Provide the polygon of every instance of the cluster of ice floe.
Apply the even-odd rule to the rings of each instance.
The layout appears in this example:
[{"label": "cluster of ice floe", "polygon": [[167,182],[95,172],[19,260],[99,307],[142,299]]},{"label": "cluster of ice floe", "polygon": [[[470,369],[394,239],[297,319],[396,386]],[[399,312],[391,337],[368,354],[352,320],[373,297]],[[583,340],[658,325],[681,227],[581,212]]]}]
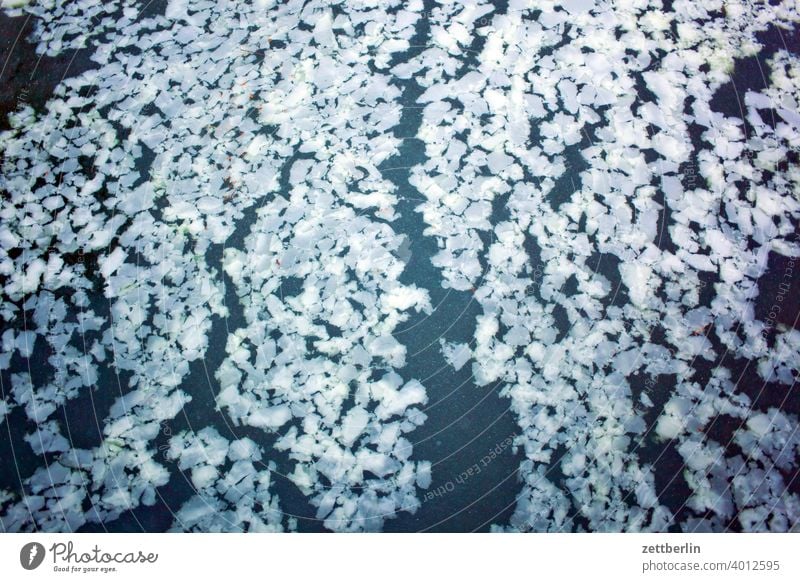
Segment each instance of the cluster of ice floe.
[{"label": "cluster of ice floe", "polygon": [[[227,531],[241,531],[266,532],[283,530],[283,516],[280,510],[277,497],[269,492],[274,464],[267,468],[261,467],[262,453],[257,444],[250,439],[244,438],[230,442],[224,438],[213,428],[205,428],[195,433],[183,433],[171,439],[168,457],[177,461],[180,470],[189,472],[192,485],[196,493],[175,515],[175,530],[208,532]],[[297,526],[292,517],[286,522],[290,530]]]},{"label": "cluster of ice floe", "polygon": [[[434,259],[451,288],[473,291],[485,312],[477,319],[471,353],[474,376],[481,385],[500,380],[523,429],[517,442],[528,457],[521,469],[524,485],[511,526],[518,529],[662,530],[675,519],[656,494],[653,467],[657,454],[646,457],[641,447],[649,432],[644,416],[655,406],[647,392],[631,386],[632,376],[679,380],[658,421],[654,437],[674,440],[687,465],[685,477],[694,493],[688,503],[695,516],[681,524],[687,529],[723,529],[738,520],[742,529],[785,529],[800,518],[800,501],[783,478],[798,467],[797,418],[779,411],[758,412],[721,367],[708,382],[695,381],[699,359],[716,364],[718,352],[757,362],[762,379],[794,386],[798,359],[796,331],[784,332],[770,347],[765,323],[754,318],[754,301],[769,251],[796,258],[800,173],[788,156],[799,140],[796,57],[780,50],[769,63],[769,89],[744,95],[748,123],[713,111],[710,100],[730,77],[735,59],[759,53],[756,33],[770,26],[791,27],[799,18],[793,2],[672,3],[571,1],[560,3],[519,0],[484,25],[475,21],[493,7],[485,2],[445,3],[431,11],[431,46],[418,57],[395,68],[397,76],[415,78],[426,89],[418,101],[426,106],[419,136],[429,159],[414,169],[412,181],[427,200],[419,209],[442,250]],[[739,455],[702,433],[722,413],[741,422],[733,442],[742,449]],[[443,354],[457,369],[465,364],[464,347],[443,344]],[[538,260],[543,264],[541,281],[535,281],[530,269]],[[714,285],[712,300],[700,300],[704,285]],[[615,269],[622,287],[615,290],[608,277]],[[759,117],[777,113],[770,124]]]},{"label": "cluster of ice floe", "polygon": [[414,512],[419,505],[415,489],[430,483],[430,464],[411,462],[412,445],[404,436],[426,419],[419,407],[427,402],[426,390],[417,380],[405,380],[392,370],[404,367],[406,350],[391,334],[412,310],[431,312],[427,292],[397,281],[404,266],[398,255],[404,239],[378,218],[394,217],[394,185],[381,177],[378,166],[397,150],[397,141],[385,132],[399,120],[398,92],[379,63],[390,54],[407,48],[417,15],[403,10],[383,20],[381,32],[371,23],[356,40],[332,35],[331,28],[361,27],[359,13],[344,12],[334,22],[326,9],[316,16],[302,53],[278,53],[280,78],[265,90],[261,121],[281,127],[275,137],[277,144],[292,153],[285,192],[263,202],[244,250],[226,249],[224,263],[241,301],[248,327],[234,331],[228,338],[228,358],[216,373],[220,383],[219,403],[234,421],[280,434],[276,447],[297,462],[290,478],[318,507],[317,517],[334,530],[380,529],[384,520],[401,510]]},{"label": "cluster of ice floe", "polygon": [[22,7],[30,3],[31,0],[0,0],[0,7],[4,8],[11,15],[17,16],[23,13],[14,10]]},{"label": "cluster of ice floe", "polygon": [[[217,3],[170,0],[163,14],[140,15],[141,2],[39,2],[14,10],[37,15],[37,52],[51,54],[92,44],[94,68],[61,84],[43,112],[21,107],[0,139],[3,154],[0,259],[2,282],[0,368],[10,380],[0,395],[0,424],[17,409],[27,420],[26,444],[43,462],[15,492],[0,491],[0,522],[5,530],[75,530],[88,522],[108,523],[132,507],[154,504],[176,468],[196,491],[176,512],[173,530],[293,530],[273,489],[279,457],[289,479],[317,507],[317,518],[333,531],[376,530],[399,511],[415,512],[431,479],[431,463],[412,459],[411,432],[425,421],[426,387],[403,376],[407,350],[392,334],[415,312],[431,312],[427,291],[402,282],[404,237],[392,228],[398,194],[379,167],[398,152],[402,86],[422,85],[420,139],[428,160],[411,170],[411,181],[425,200],[418,209],[441,250],[432,259],[448,288],[472,292],[482,308],[469,345],[440,340],[443,356],[457,370],[470,363],[478,385],[501,382],[518,420],[522,489],[508,530],[663,530],[677,521],[655,486],[660,446],[669,441],[686,464],[677,476],[692,489],[678,524],[685,529],[787,530],[800,519],[800,500],[784,479],[798,470],[798,418],[779,409],[757,410],[718,355],[754,362],[763,381],[793,387],[800,358],[800,333],[756,319],[754,304],[769,252],[797,258],[800,73],[796,56],[779,49],[768,62],[769,87],[742,94],[743,120],[714,111],[711,99],[728,83],[736,59],[760,53],[756,32],[798,23],[793,2],[622,2],[512,0],[502,15],[485,0],[436,3],[394,1]],[[212,325],[226,325],[225,278],[233,284],[244,318],[228,328],[226,358],[215,371],[220,424],[257,429],[272,446],[204,425],[174,435],[166,429],[192,399],[189,370],[207,355]],[[114,404],[96,418],[104,439],[95,448],[74,447],[58,409],[93,392],[102,374],[114,376]],[[424,16],[431,26],[426,48],[412,59],[405,56]],[[738,425],[730,442],[715,442],[710,429],[722,415]],[[165,459],[158,456],[158,439],[167,440]],[[238,228],[244,242],[229,245]]]},{"label": "cluster of ice floe", "polygon": [[[221,386],[218,402],[236,422],[281,434],[276,446],[298,462],[289,478],[320,507],[317,516],[333,529],[380,528],[383,519],[402,509],[416,509],[415,482],[425,487],[429,481],[429,464],[417,465],[409,460],[413,447],[403,436],[426,419],[416,406],[427,403],[425,388],[416,380],[405,381],[391,369],[405,366],[405,349],[391,334],[412,309],[431,311],[427,293],[396,281],[403,267],[393,253],[402,241],[387,226],[356,214],[352,208],[337,202],[326,181],[313,182],[306,177],[334,171],[324,157],[292,183],[290,200],[277,196],[259,209],[257,222],[243,252],[228,248],[224,263],[244,304],[248,327],[234,332],[228,337],[228,357],[216,374]],[[303,283],[294,290],[283,286],[292,279]]]},{"label": "cluster of ice floe", "polygon": [[[99,66],[61,84],[42,115],[27,107],[12,115],[12,130],[2,136],[4,164],[0,269],[4,278],[3,319],[11,328],[2,335],[2,367],[45,353],[45,382],[16,371],[4,393],[1,411],[23,406],[33,431],[25,438],[46,465],[24,480],[22,497],[4,499],[3,528],[77,529],[87,521],[104,523],[141,504],[152,505],[170,473],[156,456],[155,441],[191,398],[183,384],[191,364],[205,356],[211,322],[228,314],[223,302],[222,272],[208,263],[208,251],[225,243],[248,208],[258,204],[256,222],[244,250],[225,249],[224,264],[245,307],[247,328],[230,331],[227,359],[217,373],[221,386],[219,403],[235,422],[282,434],[277,447],[297,463],[291,479],[310,496],[331,529],[380,529],[384,518],[418,508],[417,487],[430,483],[430,465],[412,461],[407,434],[426,419],[418,407],[428,400],[423,386],[392,371],[405,365],[405,349],[391,334],[412,310],[431,310],[426,292],[397,282],[404,265],[394,254],[404,241],[384,222],[394,217],[393,185],[382,178],[376,166],[397,151],[397,141],[386,132],[399,120],[398,92],[380,72],[413,34],[420,3],[401,9],[399,2],[353,3],[333,9],[325,4],[256,2],[229,7],[212,2],[170,1],[164,14],[140,19],[132,1],[121,6],[79,1],[57,9],[43,2],[30,9],[39,16],[39,50],[49,53],[78,45],[72,33],[87,29],[97,11],[123,10],[91,57]],[[275,529],[294,524],[280,517],[277,498],[269,492],[272,465],[261,465],[252,441],[229,440],[210,429],[171,438],[168,455],[198,490],[176,515],[176,529]],[[100,422],[105,440],[93,449],[74,449],[56,418],[58,407],[96,387],[100,371],[109,367],[117,374],[118,399]],[[303,285],[292,298],[282,289],[296,279]],[[277,194],[282,171],[288,176],[289,192]]]},{"label": "cluster of ice floe", "polygon": [[85,0],[81,2],[66,2],[58,0],[2,0],[1,5],[10,16],[35,16],[35,36],[37,52],[51,56],[55,56],[63,52],[86,48],[90,40],[103,37],[104,33],[123,31],[132,38],[124,44],[132,44],[138,31],[136,21],[142,8],[146,9],[153,4],[153,0],[143,2],[139,0]]}]

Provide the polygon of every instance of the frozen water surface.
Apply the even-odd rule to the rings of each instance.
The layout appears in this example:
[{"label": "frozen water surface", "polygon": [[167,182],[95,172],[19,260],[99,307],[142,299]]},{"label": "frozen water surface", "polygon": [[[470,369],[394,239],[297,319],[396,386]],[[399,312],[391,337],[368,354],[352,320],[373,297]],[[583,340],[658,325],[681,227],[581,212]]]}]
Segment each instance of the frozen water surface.
[{"label": "frozen water surface", "polygon": [[787,1],[436,1],[430,0],[274,1],[3,0],[3,104],[0,248],[0,522],[4,531],[789,531],[800,521],[798,399],[800,286],[800,72],[797,4]]}]

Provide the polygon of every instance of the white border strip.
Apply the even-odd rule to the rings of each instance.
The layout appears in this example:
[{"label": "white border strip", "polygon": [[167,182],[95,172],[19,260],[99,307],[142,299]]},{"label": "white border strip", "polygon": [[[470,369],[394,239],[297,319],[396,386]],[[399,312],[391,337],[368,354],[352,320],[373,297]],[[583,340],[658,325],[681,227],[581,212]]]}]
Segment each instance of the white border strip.
[{"label": "white border strip", "polygon": [[[732,579],[767,580],[800,580],[798,550],[800,538],[793,534],[344,534],[0,534],[0,569],[7,580],[98,580],[131,581],[176,579],[229,580],[231,576],[248,576],[247,580],[263,580],[386,581],[449,580],[575,580],[577,575],[586,580],[724,580]],[[39,566],[29,571],[22,567],[21,560],[28,555],[31,542],[39,542],[46,552]],[[134,559],[145,563],[117,563]],[[98,568],[85,573],[83,568]]]}]

